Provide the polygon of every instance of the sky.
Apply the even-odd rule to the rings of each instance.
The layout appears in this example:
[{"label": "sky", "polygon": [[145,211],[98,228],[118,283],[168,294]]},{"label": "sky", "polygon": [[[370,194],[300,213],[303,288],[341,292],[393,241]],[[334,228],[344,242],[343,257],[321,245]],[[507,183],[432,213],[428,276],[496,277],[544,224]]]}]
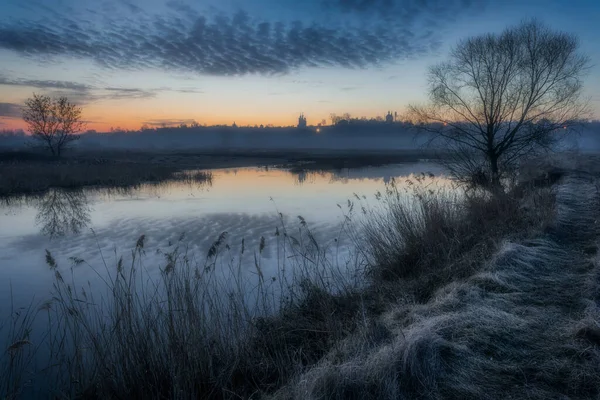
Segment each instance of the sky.
[{"label": "sky", "polygon": [[401,114],[408,104],[426,101],[427,67],[446,59],[451,47],[464,38],[489,32],[498,32],[527,18],[535,17],[553,28],[575,34],[580,38],[582,52],[590,57],[592,65],[585,79],[585,92],[596,118],[600,116],[600,1],[595,0],[160,0],[4,0],[0,2],[0,129],[24,128],[20,106],[33,93],[64,95],[81,105],[89,129],[108,131],[111,127],[138,129],[141,125],[158,126],[183,123],[257,125],[294,125],[302,111],[310,124],[318,124],[332,113],[371,117],[382,116],[390,110]]}]

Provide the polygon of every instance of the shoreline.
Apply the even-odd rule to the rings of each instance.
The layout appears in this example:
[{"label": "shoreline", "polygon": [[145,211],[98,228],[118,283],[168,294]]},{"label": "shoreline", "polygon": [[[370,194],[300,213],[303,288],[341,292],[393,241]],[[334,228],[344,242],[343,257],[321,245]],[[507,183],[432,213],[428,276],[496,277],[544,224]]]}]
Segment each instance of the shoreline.
[{"label": "shoreline", "polygon": [[[55,278],[52,306],[38,309],[48,314],[48,337],[66,334],[75,348],[97,342],[103,345],[87,347],[90,362],[71,370],[69,364],[53,364],[40,375],[55,391],[85,398],[126,397],[147,398],[158,390],[169,395],[180,389],[191,397],[216,398],[314,399],[327,398],[416,398],[425,392],[437,397],[519,397],[524,393],[538,399],[560,394],[575,398],[591,398],[599,394],[594,378],[599,372],[597,341],[598,312],[592,294],[597,292],[598,262],[598,183],[600,156],[583,160],[564,157],[560,160],[541,160],[523,175],[555,169],[565,172],[558,181],[544,186],[525,181],[513,188],[507,196],[489,197],[480,193],[466,199],[422,188],[414,192],[418,207],[399,202],[394,187],[381,204],[383,214],[369,213],[370,223],[361,227],[365,235],[353,244],[366,255],[348,266],[349,276],[330,274],[338,264],[320,257],[313,260],[301,257],[313,247],[308,226],[300,229],[308,240],[299,245],[282,224],[278,244],[286,268],[299,269],[289,280],[272,271],[265,274],[259,262],[264,245],[250,264],[230,258],[229,242],[224,232],[214,243],[206,259],[189,257],[184,236],[168,251],[152,296],[139,298],[134,278],[148,250],[145,232],[137,239],[131,264],[115,257],[117,275],[106,283],[108,299],[118,307],[109,310],[83,293],[74,295],[52,253],[46,252],[46,261]],[[221,303],[222,286],[214,285],[214,271],[230,271],[232,280],[242,282],[241,271],[255,266],[260,277],[227,293],[231,301]],[[8,338],[13,355],[35,350],[26,337],[27,327]],[[77,353],[54,342],[55,350],[65,360],[78,362]],[[109,315],[107,327],[97,334],[94,328]],[[273,295],[280,289],[290,294],[281,301]],[[245,302],[249,292],[261,301]],[[218,396],[224,390],[232,396]]]},{"label": "shoreline", "polygon": [[0,151],[0,198],[43,193],[51,188],[78,189],[89,187],[134,187],[141,184],[159,182],[176,179],[182,172],[192,170],[207,171],[195,177],[199,181],[210,181],[210,170],[226,168],[271,167],[285,169],[295,172],[334,170],[424,161],[440,157],[436,151],[421,149],[408,149],[397,151],[346,151],[302,150],[252,151],[246,150],[214,151],[140,151],[118,150],[81,150],[73,151],[63,158],[56,159],[39,152],[9,151]]}]

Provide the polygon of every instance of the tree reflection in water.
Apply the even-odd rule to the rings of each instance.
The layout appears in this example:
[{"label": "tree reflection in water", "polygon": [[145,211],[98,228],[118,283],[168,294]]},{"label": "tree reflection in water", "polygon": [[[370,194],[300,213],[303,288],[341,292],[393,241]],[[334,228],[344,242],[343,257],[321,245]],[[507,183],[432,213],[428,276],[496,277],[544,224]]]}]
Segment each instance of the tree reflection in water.
[{"label": "tree reflection in water", "polygon": [[35,219],[36,225],[40,226],[41,233],[52,238],[63,236],[69,233],[78,233],[90,223],[90,208],[85,193],[81,190],[71,190],[67,191],[58,189],[51,189],[41,197],[34,203],[38,211]]}]

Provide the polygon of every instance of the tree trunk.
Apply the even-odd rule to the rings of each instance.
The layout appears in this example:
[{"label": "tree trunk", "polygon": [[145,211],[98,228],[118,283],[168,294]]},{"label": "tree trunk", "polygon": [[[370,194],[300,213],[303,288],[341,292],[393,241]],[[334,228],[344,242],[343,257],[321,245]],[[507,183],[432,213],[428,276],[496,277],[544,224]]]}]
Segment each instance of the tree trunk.
[{"label": "tree trunk", "polygon": [[495,154],[490,154],[489,157],[490,164],[491,180],[490,184],[491,182],[492,187],[496,188],[500,186],[499,170],[498,165],[498,156]]}]

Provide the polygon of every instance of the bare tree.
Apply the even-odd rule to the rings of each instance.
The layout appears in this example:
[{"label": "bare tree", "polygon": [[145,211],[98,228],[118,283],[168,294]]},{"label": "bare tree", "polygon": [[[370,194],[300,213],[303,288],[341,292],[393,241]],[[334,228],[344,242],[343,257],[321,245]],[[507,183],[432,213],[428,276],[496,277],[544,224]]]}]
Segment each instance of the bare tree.
[{"label": "bare tree", "polygon": [[430,104],[409,107],[409,116],[420,128],[434,134],[433,139],[442,139],[446,149],[453,150],[452,171],[458,178],[475,177],[479,182],[499,186],[504,175],[513,168],[525,157],[539,151],[552,149],[564,134],[572,132],[577,123],[588,111],[587,103],[581,100],[582,78],[589,64],[588,58],[578,53],[579,44],[576,36],[552,30],[536,20],[531,20],[497,34],[487,34],[462,40],[451,52],[449,61],[431,67],[428,75]]},{"label": "bare tree", "polygon": [[336,125],[342,118],[336,114],[335,113],[331,113],[330,115],[331,125]]},{"label": "bare tree", "polygon": [[43,143],[52,154],[60,157],[62,150],[72,142],[80,138],[75,134],[84,130],[85,124],[81,119],[82,109],[73,103],[70,103],[66,97],[53,98],[43,95],[38,95],[34,93],[32,97],[26,100],[23,113],[23,117],[33,138],[38,141]]}]

